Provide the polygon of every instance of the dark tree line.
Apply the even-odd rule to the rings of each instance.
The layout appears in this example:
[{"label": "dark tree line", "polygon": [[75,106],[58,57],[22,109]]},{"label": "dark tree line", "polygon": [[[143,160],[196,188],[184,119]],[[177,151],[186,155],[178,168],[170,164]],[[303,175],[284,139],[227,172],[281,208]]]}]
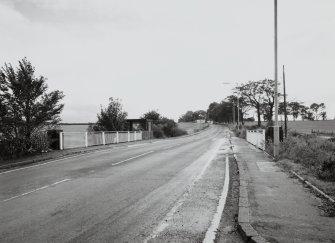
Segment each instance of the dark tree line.
[{"label": "dark tree line", "polygon": [[199,111],[188,111],[179,118],[178,122],[193,122],[197,120],[205,120],[207,119],[207,115],[206,111],[202,110],[197,110]]},{"label": "dark tree line", "polygon": [[[323,103],[317,104],[319,103],[313,103],[309,106],[305,106],[302,102],[298,102],[294,101],[293,102],[289,102],[288,101],[286,110],[288,115],[292,115],[294,121],[295,120],[300,116],[303,120],[318,120],[322,119],[323,120],[327,120],[327,114],[325,110],[326,108],[325,104]],[[282,101],[279,105],[279,114],[283,115],[284,113],[284,105]]]},{"label": "dark tree line", "polygon": [[[274,118],[275,94],[274,90],[275,88],[275,81],[268,79],[256,81],[249,81],[243,84],[236,86],[233,90],[234,94],[227,97],[220,103],[214,102],[209,105],[207,112],[209,119],[218,122],[232,122],[234,119],[237,123],[237,117],[239,116],[240,120],[243,124],[244,120],[252,120],[252,118],[246,118],[246,116],[250,110],[255,110],[257,115],[258,125],[260,128],[262,119],[272,124]],[[292,115],[294,120],[300,116],[304,120],[320,120],[318,119],[326,120],[327,118],[326,108],[324,103],[314,103],[309,106],[305,106],[300,102],[288,102],[286,110],[288,115]],[[279,114],[284,114],[284,106],[283,102],[279,102],[278,110]],[[280,101],[282,95],[278,92],[278,100]]]}]

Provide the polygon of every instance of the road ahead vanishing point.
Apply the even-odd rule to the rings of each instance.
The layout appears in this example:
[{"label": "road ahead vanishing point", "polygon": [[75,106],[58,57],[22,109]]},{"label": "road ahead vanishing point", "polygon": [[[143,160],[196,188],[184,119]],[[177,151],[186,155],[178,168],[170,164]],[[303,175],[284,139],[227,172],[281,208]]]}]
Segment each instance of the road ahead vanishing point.
[{"label": "road ahead vanishing point", "polygon": [[113,149],[57,160],[0,173],[0,242],[164,242],[168,241],[209,242],[213,241],[225,201],[229,180],[229,138],[227,130],[218,126],[213,126],[200,134],[176,139],[159,140],[153,143],[134,144],[126,147],[114,147]]}]

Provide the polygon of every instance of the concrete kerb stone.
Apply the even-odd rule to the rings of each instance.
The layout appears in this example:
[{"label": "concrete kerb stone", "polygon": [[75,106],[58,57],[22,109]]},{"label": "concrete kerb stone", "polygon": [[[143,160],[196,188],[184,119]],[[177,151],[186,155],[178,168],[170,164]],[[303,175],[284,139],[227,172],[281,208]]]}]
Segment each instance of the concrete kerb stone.
[{"label": "concrete kerb stone", "polygon": [[247,169],[246,162],[238,160],[236,155],[234,154],[235,161],[237,162],[239,173],[239,200],[238,223],[238,229],[243,239],[247,242],[264,243],[268,242],[254,229],[250,223],[250,206],[249,202],[248,189],[250,178]]}]

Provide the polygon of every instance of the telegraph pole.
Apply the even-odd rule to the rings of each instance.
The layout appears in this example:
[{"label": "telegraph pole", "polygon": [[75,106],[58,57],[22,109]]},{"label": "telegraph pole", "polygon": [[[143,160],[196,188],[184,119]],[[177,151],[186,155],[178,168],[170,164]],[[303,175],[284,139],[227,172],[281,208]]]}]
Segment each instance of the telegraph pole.
[{"label": "telegraph pole", "polygon": [[278,49],[277,30],[277,0],[274,0],[274,53],[275,58],[274,62],[275,64],[275,116],[274,135],[274,155],[275,159],[278,159],[279,153],[279,133],[278,114]]},{"label": "telegraph pole", "polygon": [[239,106],[239,98],[237,95],[237,114],[238,112],[237,121],[237,129],[239,132],[239,119],[240,121],[239,117],[240,113],[239,115],[240,111]]},{"label": "telegraph pole", "polygon": [[285,126],[284,124],[285,128],[285,138],[287,138],[287,110],[286,95],[286,90],[285,75],[285,67],[283,64],[283,79],[284,95],[284,122]]}]

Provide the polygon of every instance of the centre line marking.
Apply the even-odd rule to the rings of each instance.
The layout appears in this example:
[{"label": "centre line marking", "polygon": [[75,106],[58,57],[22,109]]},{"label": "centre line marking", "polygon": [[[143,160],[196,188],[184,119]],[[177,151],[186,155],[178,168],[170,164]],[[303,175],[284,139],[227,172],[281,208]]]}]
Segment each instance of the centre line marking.
[{"label": "centre line marking", "polygon": [[203,243],[214,243],[216,235],[222,215],[225,205],[228,194],[229,188],[229,159],[227,155],[226,160],[226,168],[225,179],[223,188],[217,209],[210,226],[207,231],[205,237],[203,241]]},{"label": "centre line marking", "polygon": [[22,194],[15,196],[12,197],[1,201],[1,203],[4,202],[6,202],[23,196],[28,195],[33,193],[56,185],[70,180],[71,179],[65,179],[51,184],[49,185],[44,186],[31,191],[26,192]]},{"label": "centre line marking", "polygon": [[117,162],[112,164],[112,166],[113,166],[126,162],[137,158],[142,157],[148,154],[155,152],[156,151],[151,151],[144,153],[130,158]]}]

